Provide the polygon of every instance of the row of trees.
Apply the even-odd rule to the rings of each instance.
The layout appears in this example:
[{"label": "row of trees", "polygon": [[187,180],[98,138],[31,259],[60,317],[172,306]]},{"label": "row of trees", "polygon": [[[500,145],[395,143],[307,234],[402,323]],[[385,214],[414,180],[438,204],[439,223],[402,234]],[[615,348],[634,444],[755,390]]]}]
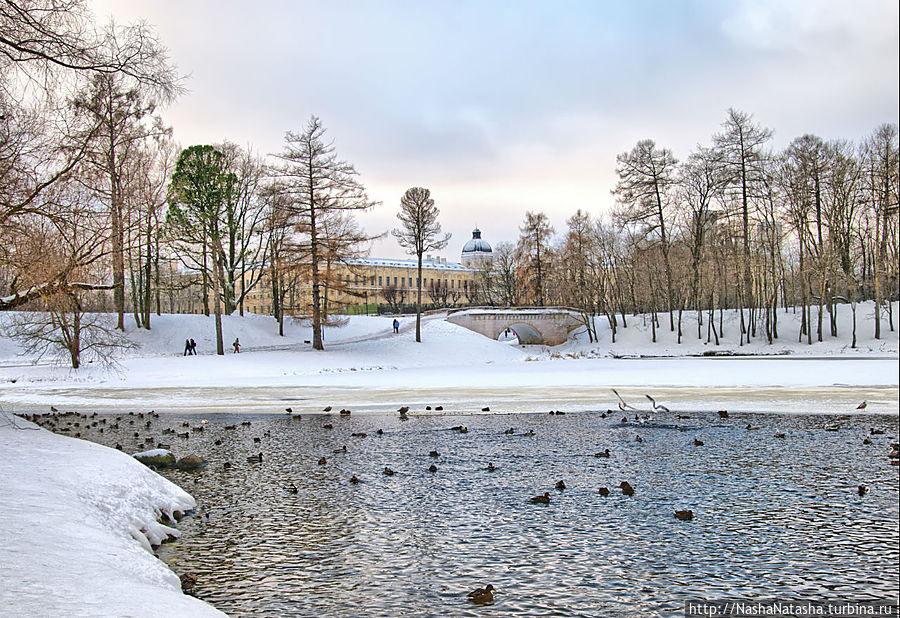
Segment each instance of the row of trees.
[{"label": "row of trees", "polygon": [[802,314],[799,338],[822,341],[824,334],[837,335],[835,304],[846,301],[854,307],[862,298],[875,300],[874,336],[881,339],[884,311],[893,330],[889,301],[898,293],[898,142],[896,125],[882,125],[860,144],[805,135],[793,140],[781,153],[769,150],[772,132],[754,122],[751,115],[732,109],[710,146],[700,146],[680,163],[670,150],[645,139],[617,157],[616,209],[608,217],[594,218],[580,210],[568,219],[565,232],[559,238],[543,213],[527,213],[517,244],[501,243],[495,250],[494,263],[479,274],[479,299],[486,304],[531,305],[561,304],[579,308],[586,316],[605,315],[614,333],[631,312],[664,312],[669,329],[682,337],[681,318],[686,309],[697,312],[698,338],[719,341],[713,311],[735,307],[741,315],[741,344],[761,335],[771,342],[778,337],[777,307],[798,306]]}]

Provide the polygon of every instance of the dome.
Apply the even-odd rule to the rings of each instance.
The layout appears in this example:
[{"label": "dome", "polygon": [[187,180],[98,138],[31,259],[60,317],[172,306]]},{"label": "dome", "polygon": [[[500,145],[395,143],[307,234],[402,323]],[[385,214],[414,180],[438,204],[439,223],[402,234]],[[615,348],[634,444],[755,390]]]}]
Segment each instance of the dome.
[{"label": "dome", "polygon": [[479,268],[486,264],[490,264],[493,258],[492,249],[489,243],[481,238],[481,231],[475,227],[472,233],[472,239],[464,244],[461,254],[461,263],[465,266],[471,268]]},{"label": "dome", "polygon": [[477,228],[473,230],[473,235],[472,239],[466,242],[462,250],[462,254],[477,253],[492,253],[492,249],[489,243],[481,238],[481,231]]}]

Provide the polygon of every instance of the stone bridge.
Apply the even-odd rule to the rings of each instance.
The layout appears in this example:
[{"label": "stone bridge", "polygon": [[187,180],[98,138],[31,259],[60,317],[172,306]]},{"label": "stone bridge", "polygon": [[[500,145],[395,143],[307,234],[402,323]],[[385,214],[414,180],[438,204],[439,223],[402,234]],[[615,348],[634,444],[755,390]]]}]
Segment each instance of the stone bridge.
[{"label": "stone bridge", "polygon": [[569,333],[583,325],[579,311],[563,307],[549,308],[473,308],[451,311],[446,320],[495,340],[508,328],[515,333],[520,344],[543,344],[552,346],[567,342]]}]

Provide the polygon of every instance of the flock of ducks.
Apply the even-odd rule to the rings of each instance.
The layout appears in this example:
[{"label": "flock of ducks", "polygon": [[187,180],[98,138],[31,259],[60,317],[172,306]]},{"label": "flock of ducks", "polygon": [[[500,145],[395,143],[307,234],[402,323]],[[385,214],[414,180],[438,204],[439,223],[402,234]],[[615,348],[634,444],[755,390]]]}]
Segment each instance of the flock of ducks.
[{"label": "flock of ducks", "polygon": [[[81,430],[94,429],[100,433],[129,426],[146,430],[152,429],[153,421],[161,416],[156,411],[124,414],[113,417],[100,417],[97,413],[83,414],[72,412],[60,413],[56,407],[50,406],[51,414],[23,415],[26,419],[57,432],[73,434],[77,438],[81,438]],[[468,593],[467,599],[476,604],[488,604],[493,602],[495,588],[490,584]],[[188,439],[191,433],[202,432],[207,421],[203,419],[200,424],[192,426],[185,421],[181,426],[191,431],[178,432],[170,428],[163,429],[162,434],[174,434],[183,439]],[[530,504],[550,505],[551,501],[550,491],[546,491],[529,499]],[[891,465],[900,465],[900,445],[892,442],[889,457]],[[196,580],[192,575],[184,575],[182,579],[182,589],[188,594],[192,593]],[[681,521],[691,521],[694,515],[692,510],[675,510],[674,517]],[[625,411],[643,412],[628,403],[613,389],[619,401],[619,410]],[[656,402],[651,396],[645,395],[651,404],[653,412],[670,412],[669,408]],[[633,496],[636,490],[626,481],[621,481],[619,488],[624,496]],[[871,436],[884,434],[883,430],[872,427],[862,443],[867,445],[872,444]],[[261,451],[245,458],[248,463],[261,464],[265,458]],[[169,448],[168,444],[158,442],[150,435],[143,439],[144,446],[156,443],[157,448]],[[408,420],[409,406],[403,406],[397,409],[401,420]],[[641,416],[635,413],[635,422],[642,424],[653,419],[648,413]],[[594,454],[595,458],[611,458],[611,451],[607,448]],[[864,484],[859,484],[856,491],[860,497],[866,495],[870,489]],[[449,428],[463,435],[469,431],[467,427],[460,425]],[[299,490],[293,482],[285,490],[290,494],[298,494]],[[837,431],[840,427],[834,423],[829,423],[823,428],[827,431]],[[603,497],[611,495],[608,487],[600,487],[598,493]],[[563,479],[554,484],[556,489],[561,491],[567,489]],[[392,476],[396,473],[386,465],[382,475]],[[718,410],[719,418],[730,418],[727,410]],[[361,480],[354,474],[348,481],[356,486]],[[516,427],[510,427],[502,433],[508,435],[516,434]],[[778,439],[786,439],[785,432],[777,431],[773,436]],[[694,437],[693,444],[698,447],[705,445],[702,440]],[[497,469],[491,461],[485,469],[490,473]],[[431,473],[437,473],[438,467],[432,463],[427,470]],[[431,450],[428,455],[434,459],[440,456],[437,450]],[[327,464],[327,458],[322,455],[317,464],[323,466]],[[868,402],[864,401],[857,406],[858,411],[866,409]],[[291,406],[284,410],[299,420],[300,414],[294,415]],[[564,411],[550,410],[549,415],[565,415]],[[348,448],[344,445],[333,453],[346,453]],[[237,424],[223,426],[225,430],[236,430]],[[350,414],[351,410],[341,409],[338,414],[345,416]],[[134,431],[133,436],[138,442],[141,438],[140,431]],[[747,424],[745,430],[758,430],[759,427]],[[228,471],[233,465],[226,461],[222,467]],[[357,432],[352,437],[366,437],[367,433]],[[334,424],[324,423],[323,429],[332,429]],[[245,421],[240,424],[246,428],[251,425],[251,421]],[[600,416],[605,418],[614,411],[608,410]],[[533,429],[518,435],[534,435]],[[331,405],[322,410],[327,413],[334,409]],[[480,410],[488,413],[491,409],[486,406]],[[433,410],[442,411],[443,406],[435,406]],[[691,418],[684,415],[677,415],[678,419]],[[635,442],[643,442],[642,437],[638,435]],[[254,437],[254,443],[260,443],[260,437]],[[123,450],[122,444],[117,444],[116,448]],[[622,422],[627,423],[629,418],[623,417]],[[383,430],[378,429],[377,434],[383,434]],[[432,410],[432,406],[426,406],[426,410]],[[216,440],[218,446],[222,440]]]}]

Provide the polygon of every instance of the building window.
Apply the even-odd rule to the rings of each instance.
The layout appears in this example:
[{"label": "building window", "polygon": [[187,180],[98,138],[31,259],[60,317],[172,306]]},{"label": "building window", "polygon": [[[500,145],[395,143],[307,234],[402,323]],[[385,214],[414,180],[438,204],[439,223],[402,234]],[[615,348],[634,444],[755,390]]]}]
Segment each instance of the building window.
[{"label": "building window", "polygon": [[378,276],[378,286],[382,286],[382,276]]}]

